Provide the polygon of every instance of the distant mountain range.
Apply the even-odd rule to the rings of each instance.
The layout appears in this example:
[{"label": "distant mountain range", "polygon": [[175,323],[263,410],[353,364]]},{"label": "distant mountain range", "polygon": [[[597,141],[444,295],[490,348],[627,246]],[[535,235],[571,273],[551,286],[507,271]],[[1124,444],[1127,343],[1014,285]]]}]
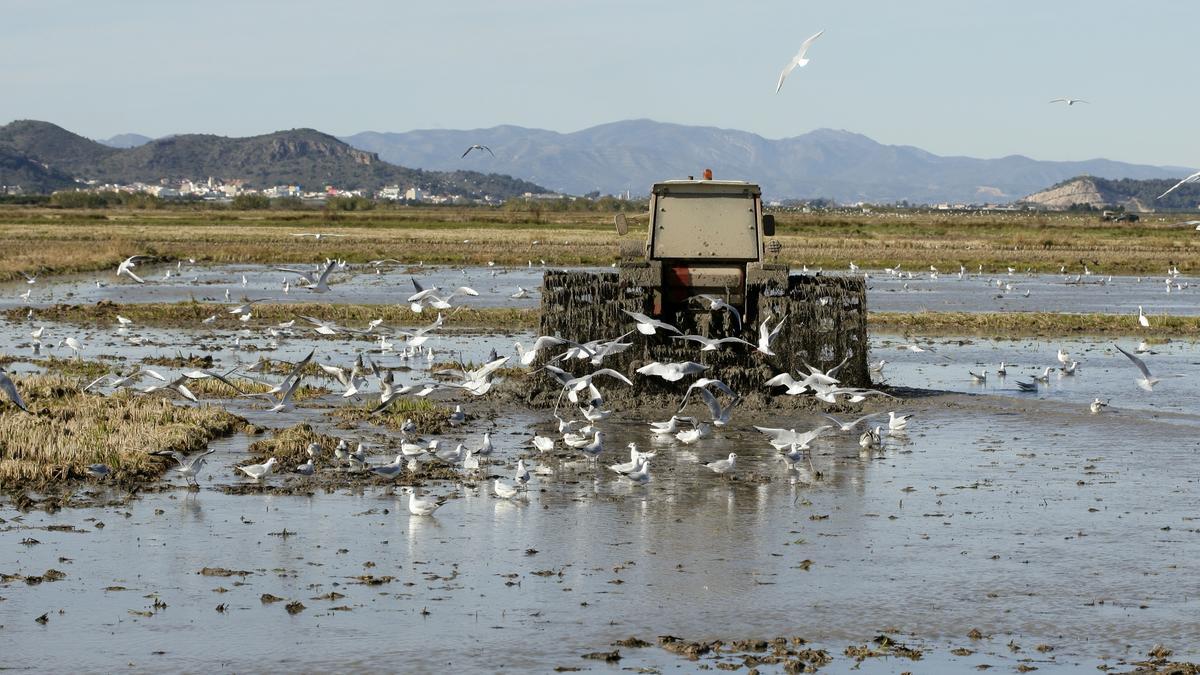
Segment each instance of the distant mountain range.
[{"label": "distant mountain range", "polygon": [[[151,138],[138,134],[121,134],[98,143],[46,122],[16,121],[0,128],[0,185],[21,185],[28,191],[47,191],[77,185],[76,179],[106,182],[156,182],[163,178],[242,179],[254,187],[296,183],[311,191],[327,185],[371,189],[390,184],[420,187],[428,192],[504,198],[528,192],[646,194],[654,181],[700,174],[711,167],[716,177],[760,182],[767,200],[829,198],[841,202],[1010,202],[1080,175],[1111,179],[1173,179],[1189,174],[1191,169],[1131,164],[1101,159],[1069,162],[1041,161],[1019,156],[989,159],[936,155],[911,146],[885,145],[856,133],[826,129],[776,141],[743,131],[662,123],[648,120],[628,120],[568,133],[509,126],[472,130],[424,130],[399,133],[364,132],[339,139],[308,128],[243,138],[190,134]],[[494,151],[475,150],[463,157],[463,151],[477,143]]]},{"label": "distant mountain range", "polygon": [[[653,181],[701,174],[705,168],[712,168],[716,177],[760,182],[767,200],[798,198],[831,198],[841,202],[1009,202],[1063,180],[1083,174],[1112,178],[1165,178],[1186,176],[1190,169],[1137,165],[1100,159],[1068,162],[1040,161],[1017,155],[994,159],[940,156],[909,146],[884,145],[860,134],[823,128],[797,137],[773,140],[742,131],[662,123],[649,120],[632,120],[606,124],[571,133],[507,126],[473,130],[422,130],[399,133],[364,132],[341,138],[352,146],[377,153],[385,160],[408,166],[442,170],[469,168],[515,175],[565,193],[584,194],[589,192],[646,194]],[[496,155],[475,151],[462,158],[463,150],[474,144],[487,145]]]},{"label": "distant mountain range", "polygon": [[[157,182],[162,179],[242,179],[252,188],[295,183],[308,190],[320,190],[328,184],[346,189],[361,188],[372,189],[392,184],[417,187],[434,194],[461,194],[472,197],[487,195],[504,198],[529,192],[546,192],[542,186],[494,173],[462,170],[444,172],[405,168],[382,160],[374,153],[354,148],[334,137],[311,129],[298,129],[245,138],[192,134],[169,136],[128,148],[113,147],[83,137],[47,122],[23,120],[0,127],[0,185],[19,185],[28,192],[44,192],[78,186],[81,179],[107,183]],[[131,135],[123,135],[122,140],[131,141]]]}]

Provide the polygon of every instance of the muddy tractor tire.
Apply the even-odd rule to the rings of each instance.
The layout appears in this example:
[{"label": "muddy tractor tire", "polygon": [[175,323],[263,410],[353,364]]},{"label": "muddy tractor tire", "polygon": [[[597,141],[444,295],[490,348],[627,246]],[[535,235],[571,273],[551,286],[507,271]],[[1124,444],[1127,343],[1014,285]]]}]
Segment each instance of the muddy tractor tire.
[{"label": "muddy tractor tire", "polygon": [[[623,269],[623,273],[546,272],[543,282],[540,334],[561,336],[581,343],[593,340],[608,340],[624,335],[623,342],[632,342],[631,348],[605,358],[602,365],[625,373],[634,383],[633,388],[619,383],[603,387],[607,399],[617,402],[629,399],[639,402],[677,400],[682,387],[678,384],[636,374],[634,370],[652,361],[667,362],[697,361],[709,367],[704,376],[722,380],[740,394],[767,393],[762,382],[781,372],[803,370],[805,362],[825,370],[850,357],[838,375],[846,386],[868,386],[865,285],[861,278],[810,276],[789,276],[786,285],[775,281],[748,284],[745,316],[740,332],[735,318],[729,311],[709,312],[697,304],[665,309],[659,318],[679,328],[683,333],[715,337],[737,336],[757,344],[757,326],[765,315],[773,324],[787,314],[787,326],[771,345],[776,356],[764,356],[748,346],[737,345],[716,351],[700,352],[697,342],[675,339],[667,332],[646,336],[633,331],[633,322],[622,310],[653,314],[657,286],[637,285]],[[525,397],[530,404],[554,405],[560,391],[556,382],[543,372],[533,374]],[[598,368],[585,359],[555,362],[557,366],[578,376]],[[534,367],[544,365],[548,357],[541,357]]]}]

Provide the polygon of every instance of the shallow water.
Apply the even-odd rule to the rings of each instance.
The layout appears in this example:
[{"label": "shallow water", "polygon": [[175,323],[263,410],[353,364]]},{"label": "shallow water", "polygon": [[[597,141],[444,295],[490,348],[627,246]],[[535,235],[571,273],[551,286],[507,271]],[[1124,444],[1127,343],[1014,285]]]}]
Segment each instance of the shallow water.
[{"label": "shallow water", "polygon": [[[37,574],[52,567],[68,573],[64,581],[0,586],[0,625],[18,648],[5,665],[36,668],[45,653],[56,653],[56,667],[75,670],[235,668],[251,650],[268,669],[395,669],[425,672],[594,666],[578,657],[624,637],[672,634],[692,639],[801,635],[835,652],[886,631],[935,651],[924,667],[948,673],[968,664],[1026,657],[1091,667],[1095,660],[1142,655],[1156,642],[1194,650],[1199,614],[1196,445],[1171,442],[1173,427],[1135,420],[1097,419],[1061,409],[991,411],[966,398],[953,408],[923,409],[906,439],[893,439],[883,458],[863,459],[850,436],[819,441],[813,460],[825,479],[812,485],[793,484],[754,431],[732,430],[688,448],[672,443],[659,445],[650,486],[632,487],[585,465],[543,461],[555,474],[535,478],[526,503],[498,500],[477,489],[440,486],[433,491],[456,496],[432,518],[414,517],[386,487],[309,497],[225,496],[211,486],[234,481],[227,466],[244,456],[239,438],[222,444],[200,494],[150,494],[126,508],[78,509],[51,515],[2,510],[0,572]],[[525,416],[497,421],[497,458],[511,460],[527,436]],[[735,449],[744,464],[739,481],[721,479],[697,464]],[[675,656],[651,649],[625,650],[622,665],[686,665]],[[640,423],[609,424],[613,448],[649,440]],[[263,592],[306,604],[296,616],[258,598]],[[252,571],[243,579],[199,576],[205,566]],[[352,578],[368,573],[397,579],[381,586],[358,585]],[[957,659],[946,650],[959,645],[994,653]],[[129,613],[152,610],[152,593],[169,605],[148,617]],[[39,530],[53,524],[72,524],[83,533]],[[1129,447],[1105,447],[1116,433],[1129,437]],[[965,636],[972,627],[992,637],[977,644]],[[335,601],[313,599],[332,590],[347,596]],[[1001,647],[1011,640],[1024,646],[1020,655]],[[1033,652],[1035,644],[1051,644],[1054,652]],[[838,673],[853,663],[839,655]],[[32,619],[50,611],[45,626]]]},{"label": "shallow water", "polygon": [[[1137,371],[1105,340],[921,340],[932,352],[898,350],[909,338],[874,334],[871,353],[893,385],[962,393],[905,400],[900,408],[916,413],[907,434],[892,436],[882,457],[860,456],[855,435],[831,435],[814,442],[813,462],[822,479],[788,473],[751,424],[810,428],[825,421],[817,414],[738,413],[732,426],[692,446],[652,440],[639,418],[614,413],[602,465],[620,461],[629,441],[657,451],[650,485],[634,486],[572,457],[533,457],[549,474],[535,476],[525,501],[501,501],[477,486],[434,483],[430,490],[453,498],[432,518],[408,516],[405,499],[385,485],[304,496],[225,495],[218,486],[242,482],[231,466],[245,458],[250,438],[239,436],[216,443],[201,492],[148,492],[125,506],[22,513],[0,502],[0,573],[34,575],[56,568],[68,576],[57,583],[0,582],[0,634],[4,667],[43,671],[51,654],[54,670],[264,670],[547,671],[559,665],[605,671],[622,667],[693,670],[697,665],[657,648],[622,649],[619,667],[581,659],[582,653],[608,650],[617,639],[673,634],[691,640],[802,636],[835,655],[829,672],[849,672],[856,664],[841,651],[885,632],[927,652],[922,662],[867,659],[862,672],[960,672],[984,663],[1010,670],[1021,662],[1049,671],[1095,672],[1096,665],[1140,658],[1157,642],[1175,648],[1175,658],[1198,660],[1200,524],[1200,383],[1165,375],[1193,372],[1200,358],[1192,340],[1156,345],[1143,358],[1163,381],[1149,394],[1132,384]],[[313,340],[305,330],[278,336],[227,331],[90,328],[47,324],[46,345],[76,334],[88,359],[101,358],[122,369],[145,357],[213,353],[219,370],[262,357],[293,360],[316,348],[318,361],[346,364],[372,340]],[[553,436],[546,413],[517,410],[494,416],[467,400],[483,417],[443,438],[475,444],[490,429],[498,446],[492,474],[508,477],[532,430]],[[222,402],[257,424],[279,428],[307,420],[327,433],[369,441],[381,463],[394,454],[395,438],[371,427],[340,429],[324,415],[335,394],[278,416],[249,401]],[[442,335],[429,342],[441,357],[478,362],[528,334]],[[1055,375],[1037,394],[1018,393],[1012,383],[1055,363],[1059,347],[1081,362],[1075,377]],[[30,355],[29,322],[0,322],[0,352]],[[428,359],[404,359],[395,352],[373,357],[383,366],[407,365],[403,383],[428,380]],[[720,478],[699,463],[739,453],[738,478]],[[967,373],[1009,362],[1009,377],[975,385]],[[299,615],[259,599],[264,592],[307,605]],[[251,571],[242,579],[199,576],[205,566]],[[1094,398],[1112,399],[1112,412],[1091,416],[1085,406]],[[396,578],[375,587],[355,582],[363,573]],[[971,641],[972,627],[990,637]]]}]

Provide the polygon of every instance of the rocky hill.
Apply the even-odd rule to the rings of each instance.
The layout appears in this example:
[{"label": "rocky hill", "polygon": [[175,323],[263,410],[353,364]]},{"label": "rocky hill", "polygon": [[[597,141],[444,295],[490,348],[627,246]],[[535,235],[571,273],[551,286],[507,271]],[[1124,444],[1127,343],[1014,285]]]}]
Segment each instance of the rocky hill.
[{"label": "rocky hill", "polygon": [[[831,198],[841,202],[1010,202],[1052,183],[1083,174],[1116,178],[1166,178],[1191,172],[1179,169],[1121,163],[1101,159],[1075,162],[1040,161],[1017,155],[995,159],[935,155],[915,147],[882,144],[860,134],[826,128],[791,138],[769,139],[743,131],[662,123],[649,120],[628,120],[568,133],[508,126],[471,130],[424,130],[401,133],[366,132],[342,138],[354,146],[377,153],[387,161],[429,169],[475,168],[518,176],[566,193],[583,194],[590,192],[646,194],[653,181],[699,174],[711,167],[717,177],[746,179],[762,183],[766,199]],[[462,159],[463,150],[474,143],[488,145],[496,156],[474,151]]]},{"label": "rocky hill", "polygon": [[152,138],[139,134],[133,133],[117,134],[107,139],[99,139],[99,142],[110,147],[121,148],[131,148],[143,145],[153,140]]},{"label": "rocky hill", "polygon": [[1184,185],[1162,198],[1157,197],[1176,183],[1177,179],[1137,180],[1127,179],[1115,180],[1086,176],[1078,176],[1027,196],[1020,201],[1050,209],[1066,209],[1076,205],[1087,205],[1099,209],[1120,207],[1132,212],[1148,212],[1166,210],[1181,210],[1194,211],[1200,208],[1200,187],[1195,184]]},{"label": "rocky hill", "polygon": [[[110,183],[156,182],[162,179],[240,179],[253,188],[295,183],[313,191],[327,186],[373,189],[390,184],[419,187],[431,193],[507,197],[530,192],[546,192],[542,186],[502,175],[472,171],[437,172],[406,168],[381,160],[377,154],[352,147],[334,137],[311,129],[298,129],[245,138],[195,134],[168,136],[129,149],[115,148],[85,138],[49,123],[36,121],[17,121],[0,128],[0,150],[7,157],[22,157],[41,166],[53,176]],[[39,181],[32,180],[28,165],[20,173],[0,167],[0,184],[22,184],[28,190],[64,187],[47,177]],[[15,158],[7,162],[16,166]]]}]

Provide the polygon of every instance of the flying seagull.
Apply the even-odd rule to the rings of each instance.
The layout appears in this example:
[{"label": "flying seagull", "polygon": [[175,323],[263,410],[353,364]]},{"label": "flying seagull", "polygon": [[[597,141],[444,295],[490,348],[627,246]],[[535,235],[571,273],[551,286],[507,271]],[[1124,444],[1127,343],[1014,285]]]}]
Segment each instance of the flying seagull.
[{"label": "flying seagull", "polygon": [[810,61],[806,58],[806,54],[812,43],[823,34],[823,29],[803,42],[797,54],[789,61],[780,74],[777,86],[776,93],[779,92],[786,78],[795,68],[804,66]]},{"label": "flying seagull", "polygon": [[1160,199],[1181,186],[1188,183],[1192,183],[1200,180],[1200,171],[1198,171],[1181,180],[1156,198]]},{"label": "flying seagull", "polygon": [[1049,100],[1049,103],[1056,103],[1061,102],[1066,103],[1068,107],[1073,105],[1077,103],[1089,103],[1088,101],[1081,99],[1072,98],[1066,97]]},{"label": "flying seagull", "polygon": [[465,158],[467,154],[473,150],[478,150],[482,151],[485,150],[495,157],[494,152],[487,146],[479,144],[474,144],[467,148],[461,156],[460,159]]}]

